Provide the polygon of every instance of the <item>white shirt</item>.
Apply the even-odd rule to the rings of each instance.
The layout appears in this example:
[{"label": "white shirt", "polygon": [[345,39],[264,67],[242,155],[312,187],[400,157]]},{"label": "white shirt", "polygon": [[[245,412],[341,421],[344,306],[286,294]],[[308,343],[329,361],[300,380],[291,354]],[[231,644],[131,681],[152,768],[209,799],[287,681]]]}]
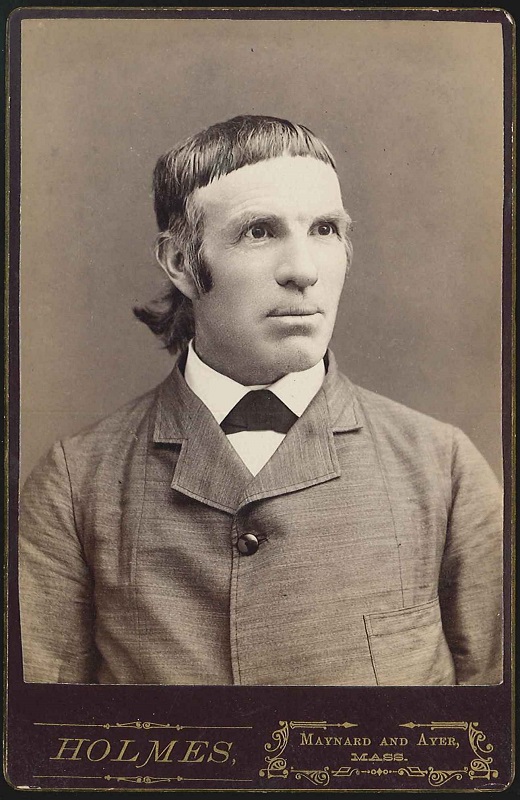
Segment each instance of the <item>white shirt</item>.
[{"label": "white shirt", "polygon": [[[200,359],[195,351],[192,340],[189,345],[184,375],[186,382],[190,388],[208,408],[219,425],[235,405],[251,390],[268,389],[278,396],[297,416],[301,416],[322,385],[325,373],[325,367],[322,359],[312,368],[298,372],[290,373],[270,385],[245,386],[211,368]],[[266,431],[244,431],[227,435],[228,440],[252,474],[256,475],[268,461],[284,439],[286,434],[268,430]]]}]

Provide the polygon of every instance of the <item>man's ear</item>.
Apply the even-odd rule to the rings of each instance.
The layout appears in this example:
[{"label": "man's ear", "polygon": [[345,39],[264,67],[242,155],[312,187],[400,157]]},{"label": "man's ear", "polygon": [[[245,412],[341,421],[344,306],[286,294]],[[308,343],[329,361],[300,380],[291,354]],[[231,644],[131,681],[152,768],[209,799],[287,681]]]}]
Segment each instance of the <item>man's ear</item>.
[{"label": "man's ear", "polygon": [[183,295],[193,301],[198,296],[198,291],[193,277],[191,273],[186,267],[186,261],[184,253],[179,249],[170,241],[163,247],[163,251],[158,259],[159,263],[171,281]]}]

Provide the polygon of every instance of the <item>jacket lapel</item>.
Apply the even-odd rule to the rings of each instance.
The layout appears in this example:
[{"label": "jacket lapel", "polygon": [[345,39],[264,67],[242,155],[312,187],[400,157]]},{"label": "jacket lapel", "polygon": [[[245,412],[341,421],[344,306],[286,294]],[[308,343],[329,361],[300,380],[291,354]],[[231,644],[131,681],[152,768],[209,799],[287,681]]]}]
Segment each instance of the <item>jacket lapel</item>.
[{"label": "jacket lapel", "polygon": [[334,442],[334,435],[356,430],[361,427],[360,416],[351,386],[347,379],[338,372],[334,357],[329,352],[329,368],[323,385],[304,413],[291,429],[278,449],[257,476],[253,477],[234,449],[208,409],[188,387],[177,365],[159,389],[153,437],[154,446],[167,445],[181,447],[171,484],[171,488],[210,506],[232,514],[250,502],[295,491],[336,478],[341,474]]},{"label": "jacket lapel", "polygon": [[294,424],[280,446],[254,480],[248,484],[240,501],[241,507],[251,502],[292,492],[337,478],[341,473],[334,438],[336,434],[354,431],[362,427],[360,414],[350,382],[338,372],[334,356],[329,351],[329,368],[322,387],[298,421]]},{"label": "jacket lapel", "polygon": [[218,424],[206,406],[188,387],[177,365],[169,377],[160,387],[153,436],[154,445],[180,445],[180,452],[171,483],[171,488],[210,506],[234,514],[247,484],[252,480],[252,476],[229,442]]}]

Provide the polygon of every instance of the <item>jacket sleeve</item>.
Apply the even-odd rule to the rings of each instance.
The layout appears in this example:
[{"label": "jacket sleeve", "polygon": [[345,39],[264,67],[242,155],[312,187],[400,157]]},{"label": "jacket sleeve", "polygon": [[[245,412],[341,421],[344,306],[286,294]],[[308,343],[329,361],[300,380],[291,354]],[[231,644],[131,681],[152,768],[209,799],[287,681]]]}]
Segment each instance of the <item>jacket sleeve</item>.
[{"label": "jacket sleeve", "polygon": [[502,544],[502,492],[492,470],[471,442],[461,431],[454,429],[452,460],[452,501],[439,585],[439,593],[444,631],[454,659],[458,684],[496,684],[502,680],[502,595],[503,573]]},{"label": "jacket sleeve", "polygon": [[62,446],[59,442],[37,466],[27,481],[21,496],[19,532],[19,567],[21,622],[24,675],[26,682],[95,683],[96,650],[94,640],[93,583],[76,528],[70,480]]}]

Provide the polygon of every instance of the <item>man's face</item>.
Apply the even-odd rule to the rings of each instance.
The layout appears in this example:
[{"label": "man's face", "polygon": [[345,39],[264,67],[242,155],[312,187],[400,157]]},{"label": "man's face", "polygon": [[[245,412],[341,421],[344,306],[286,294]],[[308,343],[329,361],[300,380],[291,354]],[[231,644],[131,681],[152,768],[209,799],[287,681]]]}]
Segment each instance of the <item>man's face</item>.
[{"label": "man's face", "polygon": [[193,199],[204,212],[203,257],[212,274],[213,287],[209,292],[193,297],[195,321],[195,346],[200,357],[213,368],[246,385],[271,383],[287,373],[311,368],[323,357],[331,337],[346,271],[347,259],[344,241],[347,219],[336,174],[332,167],[311,157],[284,156],[246,166],[228,174],[195,192]]}]

